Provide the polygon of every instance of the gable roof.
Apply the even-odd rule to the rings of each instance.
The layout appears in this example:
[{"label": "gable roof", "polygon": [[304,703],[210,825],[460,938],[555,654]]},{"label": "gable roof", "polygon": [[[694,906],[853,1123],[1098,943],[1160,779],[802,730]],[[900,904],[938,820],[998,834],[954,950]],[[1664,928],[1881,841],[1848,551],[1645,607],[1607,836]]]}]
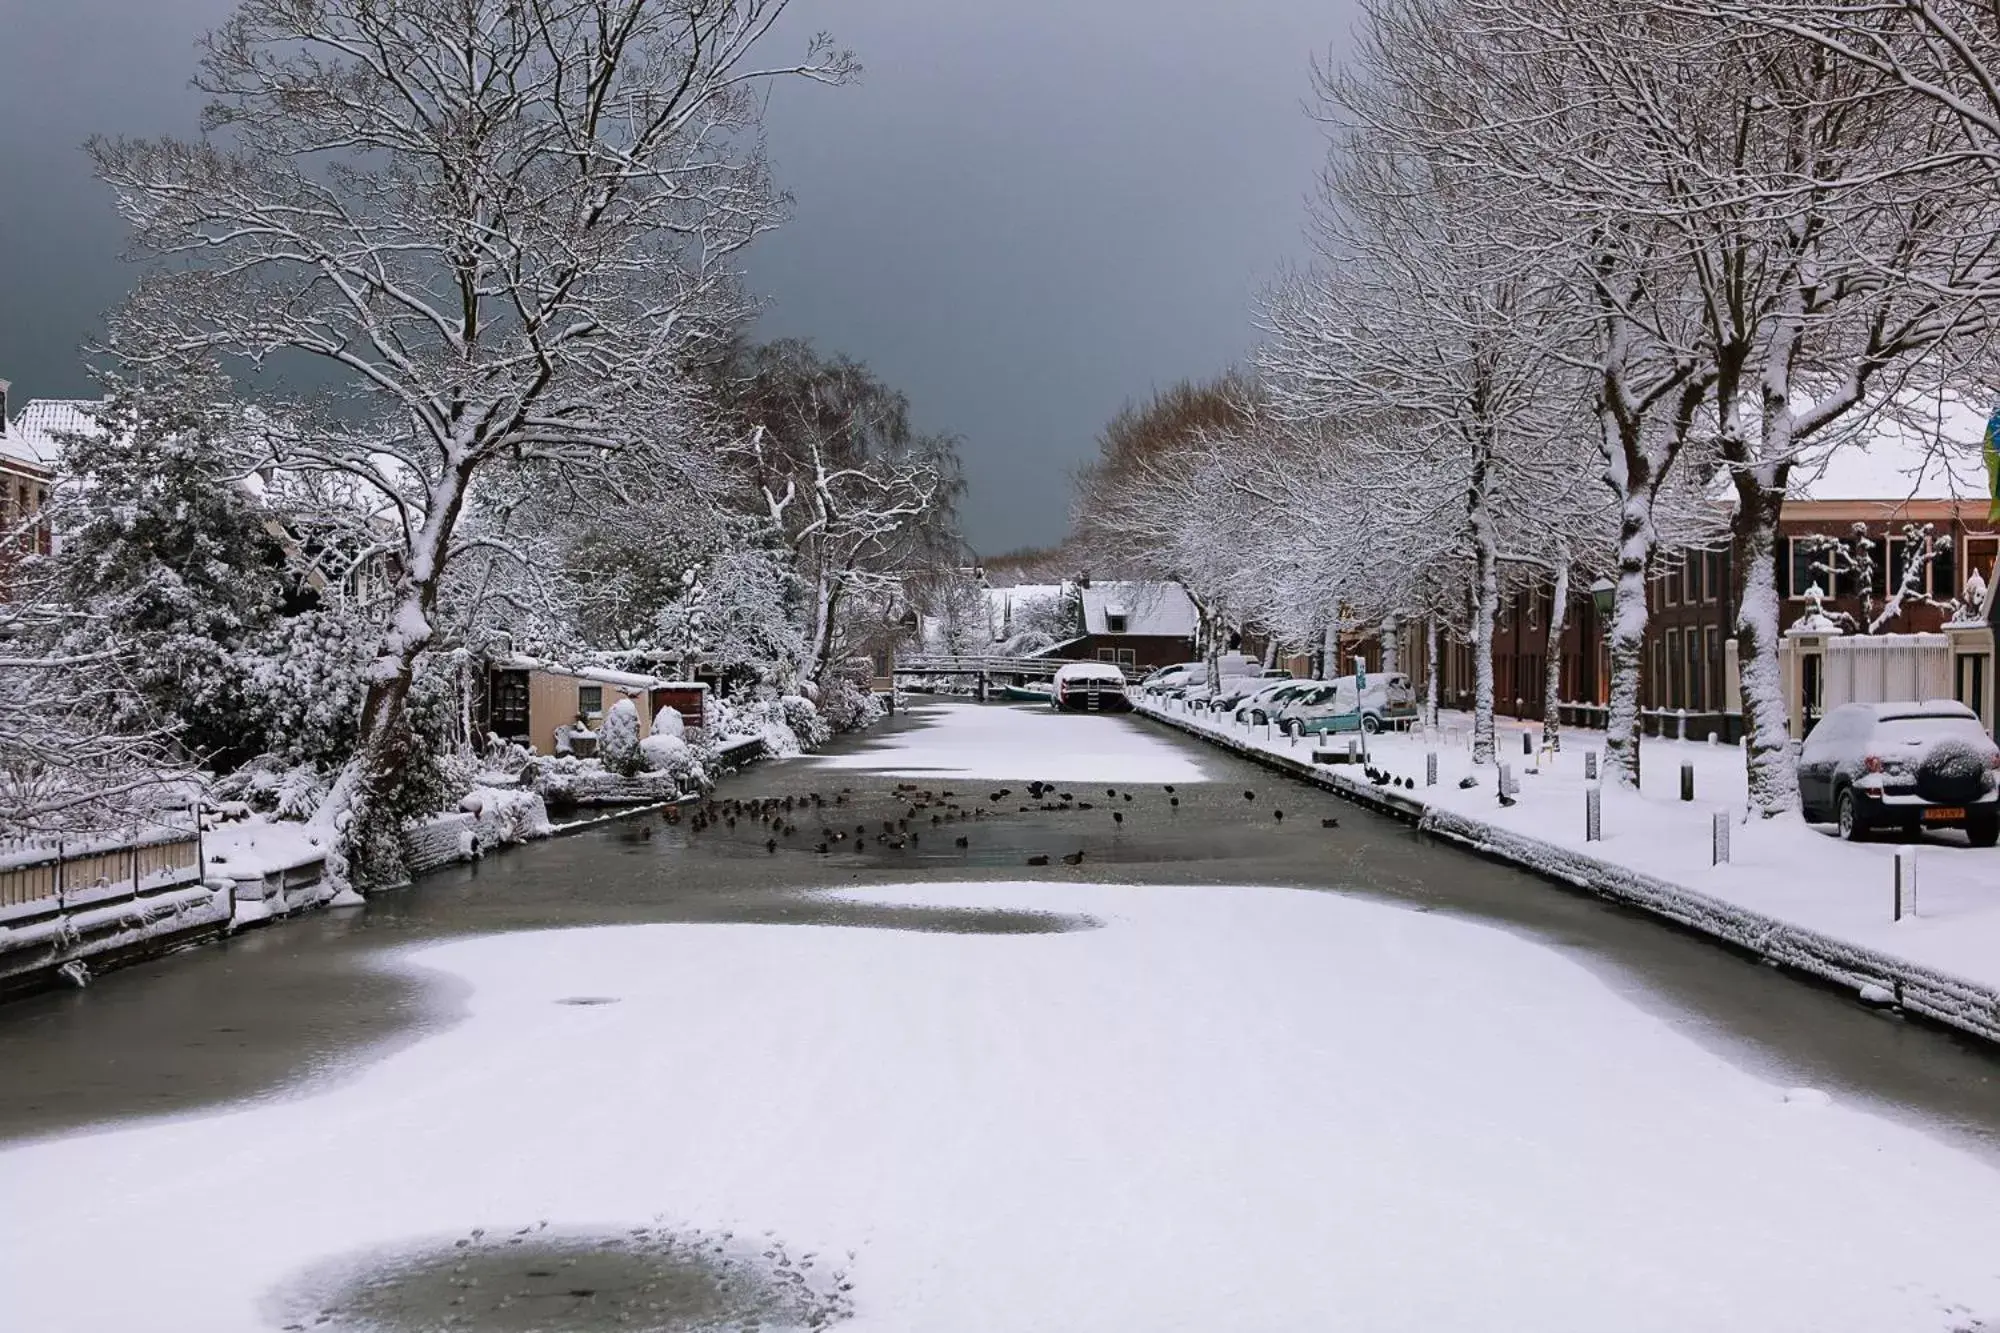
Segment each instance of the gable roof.
[{"label": "gable roof", "polygon": [[1086,635],[1110,634],[1107,617],[1117,615],[1125,616],[1124,634],[1192,639],[1196,632],[1199,620],[1192,601],[1178,584],[1166,582],[1098,582],[1081,590]]},{"label": "gable roof", "polygon": [[24,404],[0,440],[0,452],[10,459],[53,471],[59,463],[63,434],[91,434],[98,428],[89,413],[101,405],[99,399],[33,399]]}]

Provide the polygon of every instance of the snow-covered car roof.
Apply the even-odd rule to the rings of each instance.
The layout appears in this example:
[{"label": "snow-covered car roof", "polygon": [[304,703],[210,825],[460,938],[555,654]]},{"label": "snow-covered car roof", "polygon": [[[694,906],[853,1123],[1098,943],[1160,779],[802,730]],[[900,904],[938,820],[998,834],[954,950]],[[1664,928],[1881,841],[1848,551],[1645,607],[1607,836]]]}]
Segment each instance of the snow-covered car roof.
[{"label": "snow-covered car roof", "polygon": [[1125,678],[1123,673],[1115,664],[1095,662],[1079,662],[1064,665],[1057,670],[1054,678],[1057,683],[1087,679],[1114,680],[1122,684]]},{"label": "snow-covered car roof", "polygon": [[1965,704],[1952,700],[1939,699],[1923,701],[1858,702],[1840,705],[1840,708],[1869,713],[1876,721],[1931,717],[1978,721],[1978,715]]}]

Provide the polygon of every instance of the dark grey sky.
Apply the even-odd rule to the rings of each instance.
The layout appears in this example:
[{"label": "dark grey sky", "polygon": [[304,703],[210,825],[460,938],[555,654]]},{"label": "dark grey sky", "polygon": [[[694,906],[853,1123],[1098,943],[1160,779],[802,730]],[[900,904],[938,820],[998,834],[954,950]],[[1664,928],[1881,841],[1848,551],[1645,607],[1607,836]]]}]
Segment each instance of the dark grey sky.
[{"label": "dark grey sky", "polygon": [[[797,197],[795,220],[762,244],[750,262],[753,285],[770,302],[759,332],[802,336],[862,358],[911,395],[921,426],[963,435],[970,488],[963,513],[968,537],[984,552],[1057,540],[1067,524],[1068,471],[1089,454],[1096,429],[1123,403],[1185,375],[1206,375],[1242,357],[1252,343],[1251,310],[1257,288],[1298,251],[1303,202],[1322,148],[1319,131],[1302,113],[1312,57],[1347,39],[1351,0],[795,0],[794,29],[829,28],[868,65],[865,80],[849,89],[787,88],[775,97],[768,129],[778,180]],[[76,147],[91,131],[190,132],[199,100],[188,87],[194,36],[229,13],[233,0],[0,0],[0,376],[15,380],[17,398],[87,392],[75,350],[126,287],[118,221]]]}]

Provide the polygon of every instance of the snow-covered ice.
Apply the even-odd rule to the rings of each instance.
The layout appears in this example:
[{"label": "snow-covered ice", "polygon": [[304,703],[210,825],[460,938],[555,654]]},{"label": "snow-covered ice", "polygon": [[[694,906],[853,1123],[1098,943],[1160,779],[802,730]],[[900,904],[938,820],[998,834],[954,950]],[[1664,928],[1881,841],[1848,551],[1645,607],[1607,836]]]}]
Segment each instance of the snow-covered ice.
[{"label": "snow-covered ice", "polygon": [[999,707],[950,702],[918,704],[926,725],[880,735],[839,755],[812,758],[809,762],[828,770],[867,770],[895,776],[1094,783],[1193,783],[1206,778],[1198,763],[1146,725],[1123,716],[1063,714],[1039,707]]},{"label": "snow-covered ice", "polygon": [[267,1328],[269,1293],[342,1255],[534,1223],[604,1232],[665,1217],[688,1228],[774,1235],[793,1252],[853,1257],[854,1330],[1139,1330],[1653,1330],[1948,1331],[2000,1313],[2000,1174],[1985,1160],[1822,1094],[1760,1080],[1643,1011],[1579,965],[1535,942],[1480,924],[1327,894],[1269,888],[990,884],[892,887],[851,894],[871,900],[1089,913],[1103,928],[1071,933],[985,935],[761,925],[658,925],[517,934],[426,946],[393,959],[465,986],[466,1018],[333,1085],[228,1111],[25,1145],[0,1154],[0,1283],[11,1327],[77,1332]]}]

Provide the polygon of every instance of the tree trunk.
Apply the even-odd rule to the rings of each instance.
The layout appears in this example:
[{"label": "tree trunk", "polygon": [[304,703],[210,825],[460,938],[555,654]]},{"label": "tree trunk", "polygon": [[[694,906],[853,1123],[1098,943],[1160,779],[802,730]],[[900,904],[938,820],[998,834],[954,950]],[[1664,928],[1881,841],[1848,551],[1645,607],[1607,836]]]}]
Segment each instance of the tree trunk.
[{"label": "tree trunk", "polygon": [[1392,616],[1384,621],[1381,630],[1381,669],[1384,675],[1401,672],[1400,654],[1400,621],[1396,616]]},{"label": "tree trunk", "polygon": [[1426,666],[1425,721],[1428,726],[1436,727],[1439,721],[1438,710],[1440,660],[1440,637],[1437,617],[1433,615],[1426,617]]},{"label": "tree trunk", "polygon": [[1483,482],[1485,473],[1479,469],[1471,495],[1469,520],[1475,555],[1475,577],[1473,593],[1472,642],[1475,687],[1472,758],[1476,766],[1492,762],[1496,754],[1493,637],[1499,592],[1497,547]]},{"label": "tree trunk", "polygon": [[1607,629],[1611,681],[1606,730],[1606,769],[1612,781],[1635,790],[1640,785],[1642,724],[1641,707],[1645,637],[1648,621],[1647,580],[1654,547],[1650,494],[1627,494],[1622,505],[1618,571],[1611,622]]},{"label": "tree trunk", "polygon": [[1737,629],[1746,748],[1749,810],[1767,819],[1799,809],[1800,800],[1779,657],[1780,603],[1776,587],[1776,555],[1783,500],[1783,479],[1767,486],[1747,468],[1737,472],[1738,504],[1731,523],[1736,556]]},{"label": "tree trunk", "polygon": [[1329,619],[1323,634],[1321,679],[1328,680],[1334,679],[1341,674],[1339,661],[1340,637],[1337,615]]},{"label": "tree trunk", "polygon": [[1546,624],[1543,742],[1552,751],[1560,751],[1561,729],[1560,714],[1563,640],[1566,630],[1569,598],[1570,554],[1567,545],[1560,545],[1558,551],[1551,610]]}]

